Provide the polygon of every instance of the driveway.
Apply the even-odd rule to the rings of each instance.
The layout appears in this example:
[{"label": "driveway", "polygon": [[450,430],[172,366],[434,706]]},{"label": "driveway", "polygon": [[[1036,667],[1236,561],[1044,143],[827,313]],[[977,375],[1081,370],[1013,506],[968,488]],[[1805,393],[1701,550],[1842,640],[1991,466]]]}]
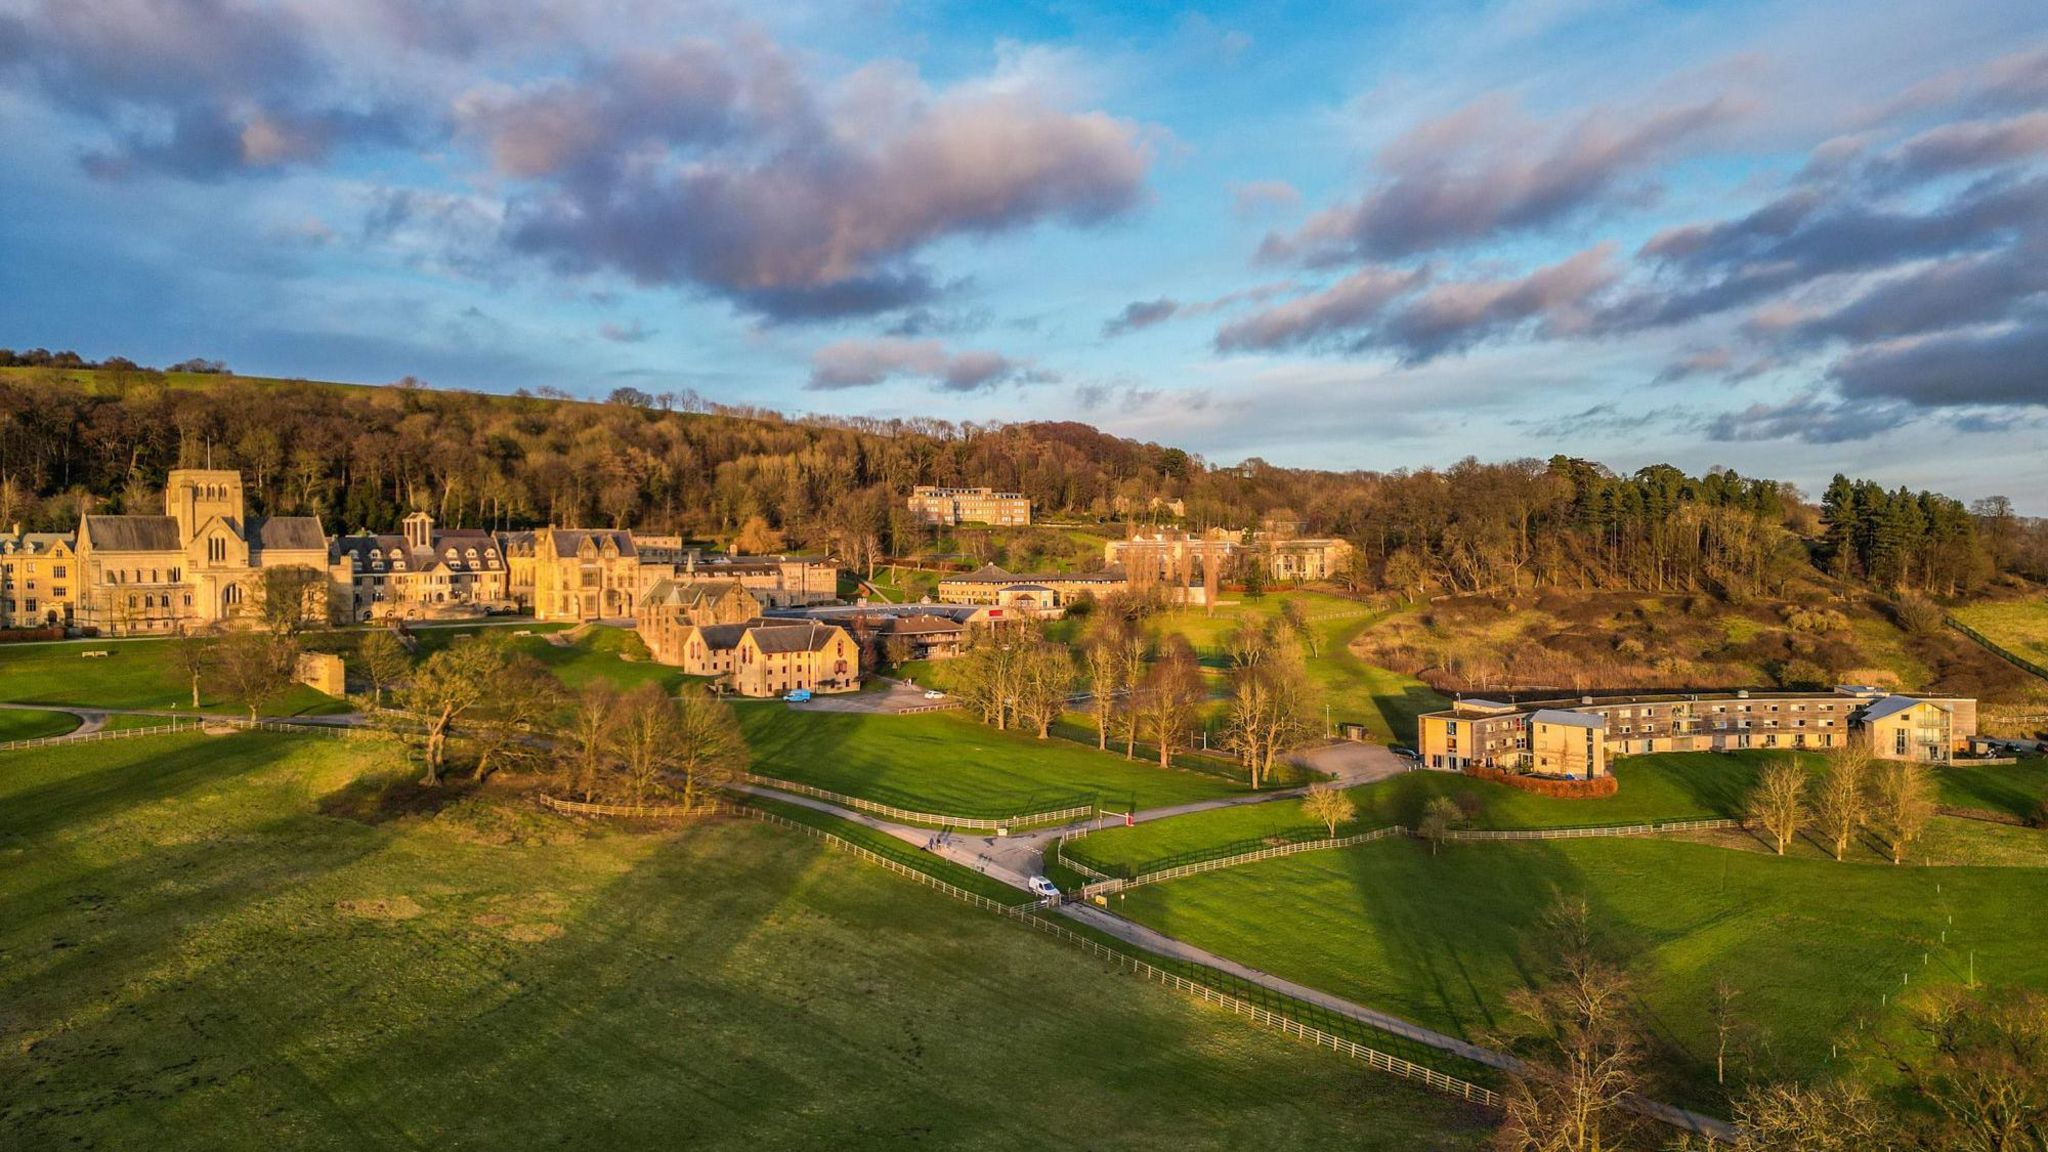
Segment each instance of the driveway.
[{"label": "driveway", "polygon": [[798,711],[879,714],[899,714],[956,707],[956,702],[950,697],[937,701],[925,699],[925,690],[900,681],[883,679],[883,689],[831,695],[816,695],[810,702],[788,705]]},{"label": "driveway", "polygon": [[1383,745],[1349,741],[1343,741],[1297,752],[1291,759],[1296,764],[1328,775],[1341,786],[1348,787],[1372,783],[1415,768],[1415,763],[1395,754]]}]

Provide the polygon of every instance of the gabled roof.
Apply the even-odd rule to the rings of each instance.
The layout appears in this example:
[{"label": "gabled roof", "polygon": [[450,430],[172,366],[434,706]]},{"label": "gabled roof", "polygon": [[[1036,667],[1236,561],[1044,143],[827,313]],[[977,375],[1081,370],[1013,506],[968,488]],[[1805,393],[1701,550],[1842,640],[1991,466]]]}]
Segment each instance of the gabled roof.
[{"label": "gabled roof", "polygon": [[176,519],[168,516],[90,515],[81,518],[81,534],[94,550],[175,552],[182,551],[184,546]]},{"label": "gabled roof", "polygon": [[1540,723],[1601,730],[1606,729],[1606,720],[1602,716],[1578,712],[1554,709],[1542,709],[1533,713],[1530,718],[1531,723]]},{"label": "gabled roof", "polygon": [[664,578],[653,585],[642,601],[642,607],[697,607],[737,591],[751,599],[753,595],[739,582],[724,580],[702,581],[686,581]]},{"label": "gabled roof", "polygon": [[798,624],[764,624],[750,627],[748,631],[757,647],[764,653],[773,654],[814,651],[822,649],[841,633],[839,629],[812,621],[808,621]]},{"label": "gabled roof", "polygon": [[887,616],[880,621],[876,631],[885,635],[917,635],[958,634],[965,631],[965,625],[957,621],[929,614],[920,614],[912,616]]},{"label": "gabled roof", "polygon": [[943,577],[940,583],[955,582],[963,582],[988,583],[1007,582],[1017,579],[1015,575],[989,562],[982,567],[968,574]]},{"label": "gabled roof", "polygon": [[698,626],[695,630],[697,635],[707,647],[713,650],[729,650],[737,647],[740,641],[753,625],[749,623]]},{"label": "gabled roof", "polygon": [[554,554],[561,558],[574,558],[583,544],[589,541],[601,546],[608,537],[623,557],[636,557],[637,553],[630,531],[620,530],[553,529],[549,534],[553,542]]},{"label": "gabled roof", "polygon": [[326,550],[327,542],[320,520],[313,516],[277,516],[253,519],[249,526],[248,538],[260,549],[295,550]]}]

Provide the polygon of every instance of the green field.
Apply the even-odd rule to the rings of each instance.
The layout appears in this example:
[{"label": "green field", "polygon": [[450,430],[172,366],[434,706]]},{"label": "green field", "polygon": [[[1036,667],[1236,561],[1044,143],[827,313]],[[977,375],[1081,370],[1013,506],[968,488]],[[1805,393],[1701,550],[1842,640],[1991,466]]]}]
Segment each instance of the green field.
[{"label": "green field", "polygon": [[375,743],[251,734],[135,739],[0,759],[0,1130],[0,1146],[184,1149],[965,1147],[1475,1149],[1489,1118],[1110,970],[1080,952],[779,828],[726,820],[663,831],[602,830],[553,818],[491,791],[380,803],[385,776],[410,777]]},{"label": "green field", "polygon": [[2027,599],[1987,602],[1961,606],[1951,610],[1951,615],[2008,650],[2039,665],[2048,667],[2048,597],[2035,596]]},{"label": "green field", "polygon": [[[45,703],[128,709],[169,709],[174,705],[189,713],[191,702],[190,684],[178,669],[171,640],[143,639],[0,646],[0,701],[15,703]],[[266,708],[273,716],[347,712],[348,704],[299,685]],[[201,699],[205,710],[234,711],[243,706],[202,682]],[[104,658],[84,658],[84,651],[107,651]]]},{"label": "green field", "polygon": [[[1440,796],[1464,798],[1477,809],[1471,827],[1502,829],[1563,827],[1735,816],[1760,767],[1773,754],[1747,752],[1727,754],[1672,754],[1631,757],[1613,768],[1621,787],[1614,797],[1575,799],[1550,798],[1459,774],[1417,770],[1348,790],[1359,816],[1337,830],[1340,836],[1395,824],[1415,828],[1429,799]],[[1309,818],[1297,801],[1276,802],[1203,812],[1104,831],[1070,843],[1064,853],[1111,875],[1132,875],[1172,865],[1255,850],[1274,843],[1327,837],[1327,827]]]},{"label": "green field", "polygon": [[1771,1060],[1756,1069],[1765,1075],[1814,1076],[1827,1066],[1832,1042],[1853,1034],[1858,1012],[1889,1028],[1902,1019],[1883,1000],[1903,988],[1962,982],[1973,951],[1979,980],[2048,987],[2048,938],[2024,927],[2026,912],[2048,900],[2048,869],[1916,868],[1774,857],[1672,840],[1615,840],[1450,845],[1435,859],[1420,842],[1395,840],[1292,857],[1130,890],[1118,911],[1167,933],[1247,964],[1446,1031],[1477,1038],[1506,1023],[1507,996],[1544,967],[1528,936],[1557,891],[1585,897],[1606,944],[1629,964],[1643,1014],[1669,1055],[1679,1102],[1715,1107],[1709,1002],[1717,978],[1739,987],[1743,1014],[1769,1031]]},{"label": "green field", "polygon": [[0,709],[0,742],[43,738],[62,735],[76,729],[81,721],[71,713],[16,709]]},{"label": "green field", "polygon": [[1097,802],[1118,810],[1134,802],[1141,808],[1194,801],[1243,791],[1224,779],[1177,769],[1168,771],[1058,739],[1038,740],[1027,734],[998,731],[951,712],[903,716],[795,711],[774,702],[740,704],[737,712],[752,752],[753,772],[906,808],[963,817],[992,817]]}]

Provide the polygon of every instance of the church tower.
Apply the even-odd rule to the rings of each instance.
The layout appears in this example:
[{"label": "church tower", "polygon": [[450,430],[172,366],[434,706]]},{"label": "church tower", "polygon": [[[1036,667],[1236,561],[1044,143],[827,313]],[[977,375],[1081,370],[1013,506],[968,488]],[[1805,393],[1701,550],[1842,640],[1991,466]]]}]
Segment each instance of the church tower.
[{"label": "church tower", "polygon": [[179,469],[169,472],[165,491],[166,515],[176,520],[181,544],[189,544],[203,525],[215,515],[230,520],[238,533],[243,530],[244,504],[242,477],[237,470]]}]

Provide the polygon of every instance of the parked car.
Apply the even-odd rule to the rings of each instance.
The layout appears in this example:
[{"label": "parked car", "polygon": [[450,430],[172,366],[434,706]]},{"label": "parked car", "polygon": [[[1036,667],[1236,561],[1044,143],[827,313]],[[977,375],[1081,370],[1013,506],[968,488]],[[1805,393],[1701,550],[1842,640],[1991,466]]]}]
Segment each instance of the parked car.
[{"label": "parked car", "polygon": [[810,702],[813,698],[813,691],[806,689],[792,689],[783,698],[786,702],[795,703]]},{"label": "parked car", "polygon": [[1420,760],[1420,754],[1414,749],[1398,745],[1390,745],[1389,750],[1396,755],[1403,758],[1416,761]]},{"label": "parked car", "polygon": [[928,700],[938,700],[943,699],[947,696],[943,691],[935,690],[927,690],[924,694],[924,698]]},{"label": "parked car", "polygon": [[1060,896],[1060,891],[1054,883],[1044,876],[1031,876],[1027,882],[1027,886],[1032,893],[1043,898],[1052,898]]}]

